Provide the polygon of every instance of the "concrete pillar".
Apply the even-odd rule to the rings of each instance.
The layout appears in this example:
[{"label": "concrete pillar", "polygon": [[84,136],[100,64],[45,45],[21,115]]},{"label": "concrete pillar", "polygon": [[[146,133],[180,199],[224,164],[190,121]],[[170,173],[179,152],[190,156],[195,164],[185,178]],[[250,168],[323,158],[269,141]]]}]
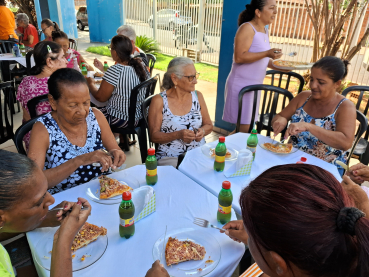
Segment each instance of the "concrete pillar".
[{"label": "concrete pillar", "polygon": [[123,4],[124,0],[86,0],[87,6],[90,40],[92,42],[100,42],[109,43],[111,38],[116,35],[116,31],[119,26],[123,25],[124,19],[124,6]]},{"label": "concrete pillar", "polygon": [[235,125],[224,121],[222,119],[224,107],[224,95],[226,80],[231,70],[234,50],[234,40],[236,32],[238,28],[237,22],[239,13],[245,9],[245,5],[250,3],[252,1],[250,0],[241,1],[237,0],[225,0],[223,6],[222,26],[220,51],[219,66],[218,82],[217,91],[216,108],[215,121],[215,126],[224,129],[231,131],[235,130]]}]

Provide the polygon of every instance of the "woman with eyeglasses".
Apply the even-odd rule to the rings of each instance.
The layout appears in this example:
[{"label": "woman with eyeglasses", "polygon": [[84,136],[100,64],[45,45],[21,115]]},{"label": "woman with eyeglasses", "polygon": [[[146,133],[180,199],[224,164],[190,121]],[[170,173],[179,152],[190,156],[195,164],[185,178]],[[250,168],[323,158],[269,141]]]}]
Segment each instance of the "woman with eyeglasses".
[{"label": "woman with eyeglasses", "polygon": [[51,21],[51,20],[46,18],[41,21],[41,27],[43,34],[44,32],[45,37],[44,41],[53,41],[52,36],[52,32],[56,31],[60,31],[59,25],[55,22]]},{"label": "woman with eyeglasses", "polygon": [[[109,101],[106,107],[100,109],[104,114],[111,126],[118,128],[125,128],[128,126],[129,116],[128,112],[131,94],[132,89],[149,78],[149,73],[140,58],[135,58],[132,54],[132,43],[128,37],[121,35],[116,35],[111,40],[110,50],[112,57],[116,64],[110,67],[105,73],[99,89],[95,86],[95,82],[93,78],[87,78],[88,85],[91,93],[96,100],[100,102],[104,102]],[[136,116],[135,118],[136,126],[142,117],[141,106],[144,100],[146,89],[142,89],[137,97]],[[120,136],[121,146],[125,136]],[[130,145],[135,143],[133,140]]]},{"label": "woman with eyeglasses", "polygon": [[150,136],[152,142],[159,144],[156,155],[159,165],[168,165],[177,166],[178,156],[190,150],[205,144],[205,136],[211,133],[213,127],[204,98],[201,92],[194,89],[200,73],[197,73],[192,60],[185,57],[176,57],[169,63],[167,71],[164,75],[162,88],[165,90],[153,98],[150,106],[148,119]]}]

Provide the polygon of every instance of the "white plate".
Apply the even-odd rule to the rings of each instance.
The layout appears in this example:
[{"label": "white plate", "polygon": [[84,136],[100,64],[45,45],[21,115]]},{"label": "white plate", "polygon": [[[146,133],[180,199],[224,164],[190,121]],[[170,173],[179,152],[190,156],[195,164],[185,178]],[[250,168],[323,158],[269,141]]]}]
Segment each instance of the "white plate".
[{"label": "white plate", "polygon": [[285,66],[280,66],[275,64],[274,62],[277,61],[279,60],[275,60],[275,61],[273,61],[273,64],[276,68],[284,70],[306,70],[311,68],[312,67],[314,63],[309,63],[305,65],[298,65],[289,67]]},{"label": "white plate", "polygon": [[[204,276],[208,274],[214,270],[218,264],[221,258],[221,250],[220,246],[218,242],[206,229],[201,229],[186,228],[173,231],[167,233],[164,242],[164,234],[156,241],[153,247],[153,260],[160,260],[164,267],[168,272],[170,276],[180,277],[195,276]],[[181,241],[189,240],[202,246],[205,247],[206,254],[203,260],[195,261],[188,261],[180,263],[176,265],[172,265],[168,267],[165,260],[165,252],[162,256],[163,248],[163,243],[167,243],[169,237],[176,238]],[[207,263],[205,262],[212,259],[213,263]]]},{"label": "white plate", "polygon": [[265,150],[266,150],[274,154],[279,155],[288,155],[294,153],[299,149],[294,147],[293,147],[290,153],[277,153],[270,150],[264,146],[264,143],[273,143],[275,144],[279,142],[277,140],[273,140],[273,139],[269,137],[264,137],[266,138],[262,140],[264,141],[258,141],[259,146]]},{"label": "white plate", "polygon": [[[77,255],[72,259],[72,270],[77,271],[85,268],[93,264],[100,259],[105,252],[107,248],[108,244],[108,239],[107,235],[104,236],[99,236],[97,240],[80,249],[73,253],[73,254]],[[36,262],[42,267],[47,270],[50,270],[51,266],[51,254],[48,252],[52,251],[54,234],[59,227],[55,227],[44,235],[38,242],[35,247],[37,253],[35,257]],[[84,255],[88,255],[83,262],[81,261],[81,257]]]},{"label": "white plate", "polygon": [[[91,180],[88,185],[86,189],[86,193],[89,198],[93,201],[102,204],[110,205],[113,204],[117,204],[121,203],[122,199],[122,195],[118,195],[107,199],[100,199],[100,185],[98,177],[97,179]],[[127,175],[120,176],[118,181],[122,183],[123,184],[130,186],[133,190],[139,188],[140,184],[136,178],[127,174]]]},{"label": "white plate", "polygon": [[[213,141],[215,142],[208,143],[202,146],[201,149],[202,153],[209,158],[214,159],[214,157],[211,157],[211,149],[213,148],[215,149],[218,143],[218,141]],[[231,158],[227,158],[224,160],[229,161],[236,160],[239,152],[233,148],[231,144],[227,144],[227,142],[225,142],[227,149],[231,154]]]}]

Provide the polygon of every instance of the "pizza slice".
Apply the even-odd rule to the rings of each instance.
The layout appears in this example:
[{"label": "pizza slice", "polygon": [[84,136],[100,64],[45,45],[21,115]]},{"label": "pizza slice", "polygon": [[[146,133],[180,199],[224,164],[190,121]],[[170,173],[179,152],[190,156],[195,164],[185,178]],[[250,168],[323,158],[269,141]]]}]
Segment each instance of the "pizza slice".
[{"label": "pizza slice", "polygon": [[120,195],[124,192],[132,190],[132,188],[127,185],[122,183],[115,179],[114,179],[104,175],[99,177],[100,187],[100,199],[105,199],[119,195]]},{"label": "pizza slice", "polygon": [[[211,157],[214,158],[215,156],[215,148],[211,148],[210,151]],[[232,154],[231,156],[231,153],[227,150],[225,157],[226,158],[231,158]]]},{"label": "pizza slice", "polygon": [[165,253],[165,257],[167,265],[168,266],[182,262],[193,260],[200,260],[204,259],[206,252],[204,247],[189,240],[181,241],[175,238],[169,237],[166,246]]},{"label": "pizza slice", "polygon": [[291,152],[293,147],[292,144],[285,144],[279,143],[275,144],[269,143],[265,143],[263,144],[265,148],[275,153],[278,153],[287,154]]},{"label": "pizza slice", "polygon": [[100,236],[105,236],[107,233],[107,229],[103,227],[99,227],[95,225],[85,222],[85,223],[75,237],[71,248],[72,252],[74,252],[79,249],[85,246],[94,241]]}]

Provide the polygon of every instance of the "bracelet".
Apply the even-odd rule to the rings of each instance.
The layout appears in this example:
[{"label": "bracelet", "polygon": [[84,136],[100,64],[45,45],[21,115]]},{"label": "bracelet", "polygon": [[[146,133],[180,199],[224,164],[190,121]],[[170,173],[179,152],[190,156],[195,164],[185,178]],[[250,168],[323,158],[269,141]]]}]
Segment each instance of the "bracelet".
[{"label": "bracelet", "polygon": [[203,131],[203,136],[205,136],[205,132],[204,128],[201,127],[200,129]]}]

